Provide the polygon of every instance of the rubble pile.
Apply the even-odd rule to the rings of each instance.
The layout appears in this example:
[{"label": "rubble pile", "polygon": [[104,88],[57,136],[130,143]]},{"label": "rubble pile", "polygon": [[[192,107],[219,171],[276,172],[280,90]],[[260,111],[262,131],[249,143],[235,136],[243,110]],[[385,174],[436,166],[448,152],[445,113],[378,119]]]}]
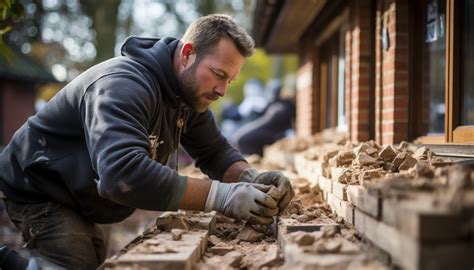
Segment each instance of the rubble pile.
[{"label": "rubble pile", "polygon": [[337,181],[344,184],[356,185],[358,184],[363,185],[367,181],[372,181],[377,179],[388,178],[401,175],[408,178],[412,178],[425,177],[429,176],[433,177],[436,163],[440,161],[428,148],[424,147],[416,148],[403,141],[399,146],[390,145],[382,146],[378,145],[375,141],[369,141],[356,145],[348,142],[344,146],[336,145],[317,146],[309,149],[305,152],[305,157],[311,160],[317,160],[321,162],[323,176]]},{"label": "rubble pile", "polygon": [[270,168],[294,171],[294,155],[304,151],[316,145],[323,145],[335,143],[335,144],[344,145],[347,140],[345,135],[333,130],[326,130],[326,131],[310,136],[302,138],[291,137],[282,139],[269,146],[264,146],[264,155],[262,162],[268,170]]},{"label": "rubble pile", "polygon": [[271,228],[272,225],[267,226],[259,225],[254,225],[241,221],[237,221],[219,214],[218,214],[214,229],[208,239],[208,247],[198,268],[211,269],[250,268],[256,268],[263,264],[267,266],[274,266],[281,262],[275,251],[275,256],[270,259],[265,260],[270,250],[276,250],[276,241]]}]

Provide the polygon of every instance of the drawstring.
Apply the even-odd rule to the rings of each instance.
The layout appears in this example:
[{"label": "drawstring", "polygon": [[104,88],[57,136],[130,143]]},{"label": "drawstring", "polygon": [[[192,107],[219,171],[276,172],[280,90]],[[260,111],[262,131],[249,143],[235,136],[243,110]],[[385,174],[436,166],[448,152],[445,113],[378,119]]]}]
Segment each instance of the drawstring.
[{"label": "drawstring", "polygon": [[179,163],[179,150],[180,140],[182,133],[186,133],[186,127],[187,129],[186,120],[189,112],[185,104],[178,95],[177,97],[178,103],[178,113],[176,125],[178,129],[178,135],[177,133],[176,144],[177,145],[176,152],[176,172],[178,172],[179,168],[178,161]]}]

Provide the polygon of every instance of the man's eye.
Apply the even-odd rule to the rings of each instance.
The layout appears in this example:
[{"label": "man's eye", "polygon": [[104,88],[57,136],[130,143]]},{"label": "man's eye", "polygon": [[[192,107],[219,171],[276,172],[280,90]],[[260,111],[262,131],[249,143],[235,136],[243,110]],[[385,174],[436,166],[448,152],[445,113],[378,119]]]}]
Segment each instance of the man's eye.
[{"label": "man's eye", "polygon": [[219,73],[214,71],[213,73],[220,79],[224,79],[225,77],[225,75]]}]

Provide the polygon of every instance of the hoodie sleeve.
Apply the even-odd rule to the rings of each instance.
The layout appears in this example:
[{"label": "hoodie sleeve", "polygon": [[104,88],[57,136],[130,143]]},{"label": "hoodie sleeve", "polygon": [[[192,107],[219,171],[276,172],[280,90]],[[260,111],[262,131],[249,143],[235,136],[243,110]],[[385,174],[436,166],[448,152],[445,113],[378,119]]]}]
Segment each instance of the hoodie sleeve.
[{"label": "hoodie sleeve", "polygon": [[196,162],[196,166],[200,168],[204,173],[208,175],[213,179],[217,179],[222,180],[224,174],[229,167],[234,163],[238,161],[245,161],[242,155],[233,147],[229,143],[226,139],[220,132],[215,122],[212,112],[208,109],[206,112],[200,113],[196,113],[190,117],[186,132],[183,136],[181,143],[183,146]]},{"label": "hoodie sleeve", "polygon": [[149,157],[149,144],[147,128],[152,120],[153,113],[158,99],[156,91],[152,91],[144,80],[130,74],[121,73],[107,76],[98,80],[87,89],[81,102],[81,116],[83,123],[85,138],[93,166],[99,177],[97,185],[99,194],[103,197],[126,206],[149,210],[176,210],[186,186],[186,177],[181,177],[173,170],[166,166],[159,164]]}]

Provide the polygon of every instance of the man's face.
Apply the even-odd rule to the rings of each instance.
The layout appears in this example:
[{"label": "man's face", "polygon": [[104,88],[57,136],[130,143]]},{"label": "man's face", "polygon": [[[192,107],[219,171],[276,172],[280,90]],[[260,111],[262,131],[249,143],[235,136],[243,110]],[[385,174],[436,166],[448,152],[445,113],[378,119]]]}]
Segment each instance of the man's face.
[{"label": "man's face", "polygon": [[219,98],[224,96],[226,92],[228,84],[237,77],[244,62],[244,58],[235,47],[232,41],[228,39],[221,39],[211,51],[196,61],[195,56],[187,63],[185,68],[178,77],[178,81],[181,91],[181,97],[185,103],[198,112],[202,112],[206,111],[211,103]]}]

